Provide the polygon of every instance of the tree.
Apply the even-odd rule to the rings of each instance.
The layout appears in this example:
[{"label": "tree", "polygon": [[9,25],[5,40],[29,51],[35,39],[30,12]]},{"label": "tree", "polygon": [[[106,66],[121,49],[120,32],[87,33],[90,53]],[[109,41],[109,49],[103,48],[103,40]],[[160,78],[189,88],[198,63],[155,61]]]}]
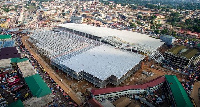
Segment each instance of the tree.
[{"label": "tree", "polygon": [[139,25],[141,25],[143,24],[139,21],[137,21],[135,22]]},{"label": "tree", "polygon": [[132,28],[136,28],[137,27],[135,23],[130,23],[130,27]]},{"label": "tree", "polygon": [[157,30],[154,30],[155,35],[156,34],[159,34],[160,32],[160,31],[156,29]]},{"label": "tree", "polygon": [[163,34],[169,34],[169,30],[167,29],[163,29],[163,31],[162,29],[160,33]]},{"label": "tree", "polygon": [[173,26],[177,25],[177,23],[179,23],[181,21],[180,16],[181,15],[177,12],[172,12],[168,18],[167,21],[168,22]]},{"label": "tree", "polygon": [[156,15],[152,15],[150,18],[152,20],[154,20],[158,17]]},{"label": "tree", "polygon": [[6,12],[9,12],[11,10],[8,8],[4,8],[2,9]]},{"label": "tree", "polygon": [[138,15],[137,18],[138,19],[142,19],[142,15]]},{"label": "tree", "polygon": [[156,28],[159,29],[162,25],[163,24],[156,24]]},{"label": "tree", "polygon": [[137,8],[137,6],[133,5],[131,5],[131,8],[134,10],[138,9]]}]

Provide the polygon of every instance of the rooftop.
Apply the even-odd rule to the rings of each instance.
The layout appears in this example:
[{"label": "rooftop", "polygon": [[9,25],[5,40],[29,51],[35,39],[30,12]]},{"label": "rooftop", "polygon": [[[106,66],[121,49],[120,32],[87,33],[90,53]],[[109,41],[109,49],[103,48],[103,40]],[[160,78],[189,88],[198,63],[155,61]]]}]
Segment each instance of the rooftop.
[{"label": "rooftop", "polygon": [[149,47],[154,50],[155,50],[160,47],[160,46],[164,44],[164,42],[161,42],[160,39],[157,39],[149,37],[149,35],[143,34],[142,34],[135,32],[123,30],[118,30],[105,27],[98,27],[92,26],[85,24],[65,23],[67,24],[61,24],[58,26],[65,27],[71,29],[73,29],[77,31],[83,32],[100,37],[104,37],[113,36],[120,38],[123,41],[125,41],[131,44],[138,44],[142,46]]},{"label": "rooftop", "polygon": [[108,100],[106,99],[102,101],[101,104],[103,107],[116,107]]},{"label": "rooftop", "polygon": [[187,48],[185,47],[187,46],[180,45],[178,46],[176,46],[169,50],[169,52],[174,53],[172,54],[176,54],[183,49]]},{"label": "rooftop", "polygon": [[19,62],[27,61],[29,59],[27,58],[11,58],[11,63],[21,63]]},{"label": "rooftop", "polygon": [[11,64],[10,59],[1,59],[0,62],[0,69],[2,67],[3,68],[10,67],[11,66],[10,62]]},{"label": "rooftop", "polygon": [[24,106],[27,107],[43,107],[49,103],[53,101],[53,97],[55,97],[55,95],[51,94],[44,96],[39,98],[35,97],[30,98],[30,99],[23,101]]},{"label": "rooftop", "polygon": [[185,56],[188,60],[189,59],[192,58],[196,53],[197,55],[198,50],[196,49],[190,49],[181,55]]},{"label": "rooftop", "polygon": [[103,107],[98,101],[93,98],[92,98],[89,100],[88,101],[92,106],[93,107]]},{"label": "rooftop", "polygon": [[76,52],[74,51],[86,50],[98,44],[96,41],[83,37],[76,35],[73,34],[68,32],[58,32],[56,33],[52,31],[35,31],[34,34],[30,35],[30,37],[29,41],[34,43],[37,47],[42,49],[50,58],[53,58],[67,54],[74,53]]},{"label": "rooftop", "polygon": [[28,86],[31,91],[31,92],[33,95],[34,96],[40,98],[38,97],[42,97],[51,93],[51,90],[50,89],[40,76],[39,74],[37,74],[27,77],[25,77],[25,82],[26,82]]},{"label": "rooftop", "polygon": [[174,97],[174,99],[176,103],[177,107],[193,107],[193,105],[191,101],[183,87],[175,75],[165,75],[166,81],[169,83],[170,87],[171,90]]},{"label": "rooftop", "polygon": [[197,49],[187,48],[185,47],[187,46],[180,45],[178,46],[176,46],[169,50],[169,52],[173,53],[173,54],[186,57],[188,59],[192,58],[194,56],[198,53],[198,50]]},{"label": "rooftop", "polygon": [[11,35],[0,35],[0,39],[10,39],[11,37]]},{"label": "rooftop", "polygon": [[125,107],[131,102],[129,98],[125,97],[122,97],[120,98],[114,102],[112,103],[117,107]]},{"label": "rooftop", "polygon": [[64,65],[77,72],[83,71],[95,76],[96,77],[102,80],[104,80],[111,76],[112,75],[116,76],[118,79],[120,78],[127,73],[127,71],[131,70],[135,65],[139,64],[140,61],[143,60],[144,56],[140,55],[141,54],[132,53],[125,51],[119,50],[121,49],[116,49],[113,47],[106,45],[100,45],[102,46],[97,46],[87,51],[77,55],[69,59],[62,59],[64,60],[60,61],[60,64]]},{"label": "rooftop", "polygon": [[106,88],[96,89],[92,89],[91,92],[93,95],[97,95],[109,93],[123,91],[124,90],[139,89],[145,89],[149,87],[152,87],[164,82],[165,81],[165,77],[162,76],[162,77],[157,78],[147,83],[140,85],[132,85],[120,87],[110,88]]},{"label": "rooftop", "polygon": [[13,58],[20,57],[20,53],[19,55],[17,48],[16,50],[16,47],[8,47],[4,48],[1,48],[0,53],[0,59],[4,59]]},{"label": "rooftop", "polygon": [[32,75],[36,74],[36,72],[34,68],[28,60],[25,61],[17,63],[18,66],[23,75],[23,77],[31,76]]}]

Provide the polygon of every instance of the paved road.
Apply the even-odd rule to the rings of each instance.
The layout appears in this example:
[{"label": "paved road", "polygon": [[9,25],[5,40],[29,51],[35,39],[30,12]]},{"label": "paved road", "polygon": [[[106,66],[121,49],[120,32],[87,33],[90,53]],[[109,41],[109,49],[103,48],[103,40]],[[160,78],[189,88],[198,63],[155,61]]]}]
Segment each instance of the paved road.
[{"label": "paved road", "polygon": [[195,82],[194,85],[191,95],[191,96],[194,100],[195,103],[197,107],[200,107],[200,100],[198,96],[198,88],[200,88],[200,82]]},{"label": "paved road", "polygon": [[58,75],[54,73],[54,72],[48,64],[37,54],[34,50],[30,48],[30,46],[27,42],[28,37],[27,36],[23,36],[25,37],[22,37],[22,41],[25,46],[34,57],[40,64],[45,70],[54,81],[68,94],[78,105],[81,105],[82,104],[82,100],[81,102],[80,98],[78,98],[75,92],[65,83],[59,80],[61,80],[61,79]]}]

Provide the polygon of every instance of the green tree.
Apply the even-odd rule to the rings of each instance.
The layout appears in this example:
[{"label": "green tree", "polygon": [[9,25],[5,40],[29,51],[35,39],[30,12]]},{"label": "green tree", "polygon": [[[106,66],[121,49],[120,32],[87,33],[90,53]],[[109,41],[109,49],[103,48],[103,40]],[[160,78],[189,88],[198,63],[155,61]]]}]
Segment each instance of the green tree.
[{"label": "green tree", "polygon": [[137,6],[133,5],[131,5],[131,8],[134,10],[138,9],[137,8]]},{"label": "green tree", "polygon": [[167,29],[163,29],[163,31],[162,29],[160,33],[163,34],[169,34],[169,30]]},{"label": "green tree", "polygon": [[168,18],[167,21],[168,22],[173,26],[177,25],[177,23],[179,23],[181,21],[180,16],[181,15],[177,12],[172,12]]},{"label": "green tree", "polygon": [[130,23],[130,27],[132,28],[136,28],[137,27],[135,23]]},{"label": "green tree", "polygon": [[157,30],[154,30],[155,35],[156,34],[159,34],[160,32],[160,31],[156,29]]},{"label": "green tree", "polygon": [[142,19],[142,15],[138,15],[137,18],[138,19]]},{"label": "green tree", "polygon": [[156,15],[152,15],[151,18],[151,20],[154,20],[158,17]]},{"label": "green tree", "polygon": [[4,8],[2,9],[6,12],[9,12],[11,10],[8,8]]}]

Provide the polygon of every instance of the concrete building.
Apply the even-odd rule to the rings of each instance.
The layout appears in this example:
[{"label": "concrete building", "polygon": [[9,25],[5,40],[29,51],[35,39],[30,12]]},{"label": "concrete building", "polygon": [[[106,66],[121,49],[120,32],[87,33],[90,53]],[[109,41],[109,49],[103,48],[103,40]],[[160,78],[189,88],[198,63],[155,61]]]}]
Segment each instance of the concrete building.
[{"label": "concrete building", "polygon": [[144,84],[140,85],[133,85],[120,87],[110,88],[93,89],[92,88],[91,93],[93,97],[94,98],[100,101],[102,101],[106,99],[110,100],[112,99],[116,99],[121,97],[124,96],[132,98],[133,96],[133,95],[137,94],[141,94],[145,92],[152,91],[154,91],[158,89],[165,81],[165,77],[158,77],[160,78],[156,78],[156,79]]},{"label": "concrete building", "polygon": [[147,54],[151,58],[158,62],[161,62],[164,57],[163,57],[158,50],[158,48],[162,46],[165,43],[163,42],[162,42],[158,39],[153,38],[148,35],[130,31],[124,30],[118,30],[105,27],[97,27],[84,24],[67,23],[65,24],[61,24],[58,26],[61,31],[65,31],[73,33],[83,37],[89,38],[98,41],[103,42],[103,43],[111,45],[117,48],[124,49],[130,51],[139,52]]},{"label": "concrete building", "polygon": [[75,23],[80,24],[83,22],[83,17],[79,16],[80,17],[76,16],[72,16],[71,19],[70,17],[71,23]]},{"label": "concrete building", "polygon": [[171,65],[173,66],[171,67],[178,68],[185,68],[190,66],[191,65],[196,65],[199,59],[200,59],[200,55],[197,49],[191,48],[187,48],[186,46],[180,45],[179,46],[175,46],[171,49],[165,52],[164,55],[166,63],[170,64]]},{"label": "concrete building", "polygon": [[144,59],[144,56],[136,53],[130,52],[123,50],[107,45],[95,40],[84,37],[74,33],[68,32],[58,32],[54,33],[52,31],[48,32],[42,32],[31,35],[29,41],[33,43],[41,54],[47,56],[52,66],[64,72],[77,80],[84,79],[99,87],[104,87],[110,83],[116,85],[118,85],[135,72],[140,69],[141,64],[140,61]]},{"label": "concrete building", "polygon": [[164,42],[165,42],[166,45],[172,45],[176,39],[175,37],[167,35],[164,35],[160,36],[160,39]]},{"label": "concrete building", "polygon": [[165,43],[163,42],[162,42],[158,39],[152,38],[148,36],[150,35],[142,34],[135,32],[123,30],[118,30],[105,27],[98,27],[92,26],[85,24],[65,23],[67,24],[60,24],[59,26],[61,30],[65,31],[69,31],[77,34],[81,36],[83,36],[100,41],[101,39],[102,41],[110,37],[117,38],[119,43],[124,44],[128,44],[132,46],[132,49],[135,49],[141,51],[145,53],[147,53],[151,51],[155,51],[161,46]]}]

